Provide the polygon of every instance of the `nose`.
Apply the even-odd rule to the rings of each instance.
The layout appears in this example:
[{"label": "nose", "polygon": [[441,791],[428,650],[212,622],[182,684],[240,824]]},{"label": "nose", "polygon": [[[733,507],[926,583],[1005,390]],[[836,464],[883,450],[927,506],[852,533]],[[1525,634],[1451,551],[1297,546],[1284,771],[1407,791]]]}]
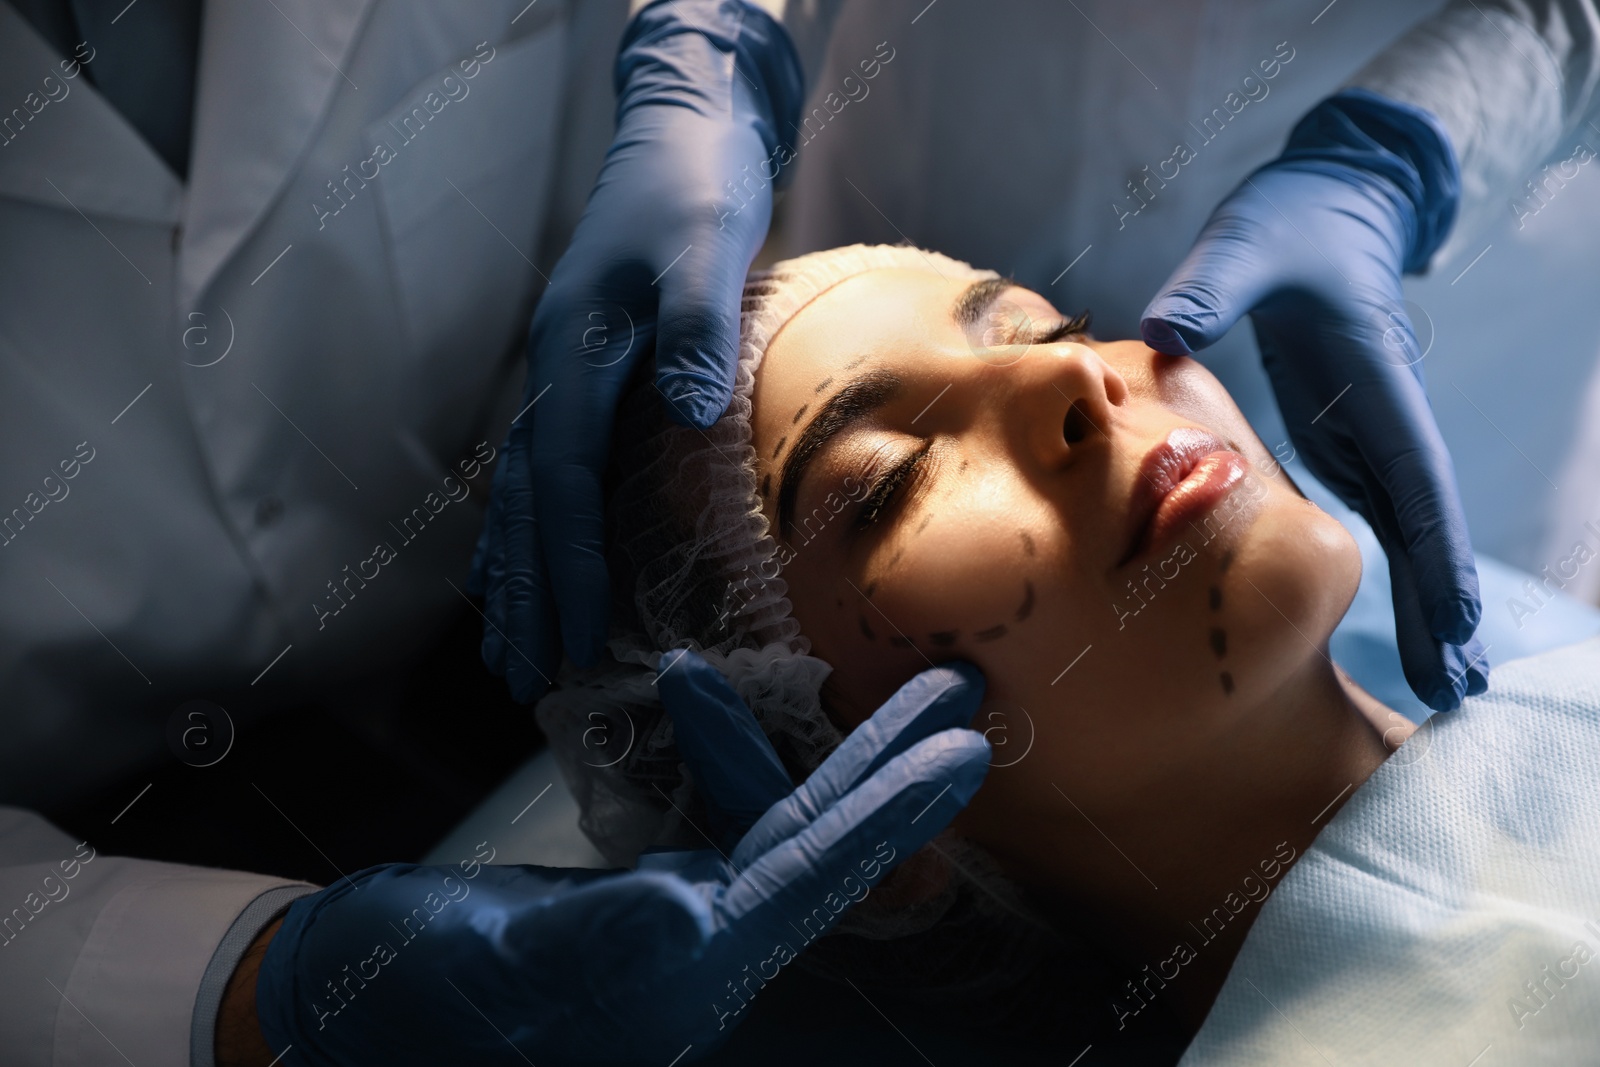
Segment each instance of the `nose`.
[{"label": "nose", "polygon": [[1030,347],[1024,359],[999,373],[1009,374],[1009,388],[994,390],[993,396],[1007,409],[999,415],[1016,436],[1016,443],[1046,469],[1055,469],[1071,462],[1076,451],[1081,452],[1086,443],[1105,440],[1113,408],[1125,402],[1130,390],[1124,377],[1091,347],[1072,341]]}]

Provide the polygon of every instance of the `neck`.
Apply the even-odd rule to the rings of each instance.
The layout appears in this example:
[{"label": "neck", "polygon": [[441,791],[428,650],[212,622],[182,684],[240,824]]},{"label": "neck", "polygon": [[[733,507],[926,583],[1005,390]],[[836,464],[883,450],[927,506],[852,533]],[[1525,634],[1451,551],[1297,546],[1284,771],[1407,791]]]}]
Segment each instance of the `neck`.
[{"label": "neck", "polygon": [[[1414,727],[1361,689],[1323,656],[1317,656],[1241,720],[1245,725],[1142,798],[1136,810],[1120,811],[1089,833],[1069,820],[1054,821],[1060,839],[1040,851],[1032,883],[1066,926],[1090,933],[1114,968],[1118,1018],[1124,1027],[1156,1001],[1191,1031],[1198,1030],[1267,894],[1338,810]],[[1117,851],[1105,849],[1101,833],[1115,843]]]}]

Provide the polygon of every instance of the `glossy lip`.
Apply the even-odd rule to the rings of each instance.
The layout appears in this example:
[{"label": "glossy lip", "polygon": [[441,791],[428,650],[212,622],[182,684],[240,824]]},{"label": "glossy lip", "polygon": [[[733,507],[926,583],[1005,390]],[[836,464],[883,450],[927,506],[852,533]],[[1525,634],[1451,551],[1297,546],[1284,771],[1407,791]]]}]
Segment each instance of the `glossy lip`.
[{"label": "glossy lip", "polygon": [[[1150,450],[1141,462],[1129,504],[1128,547],[1116,566],[1121,567],[1149,548],[1152,543],[1156,516],[1166,498],[1189,478],[1208,456],[1221,452],[1233,462],[1227,465],[1242,468],[1247,461],[1215,434],[1197,427],[1179,427],[1172,430],[1163,441]],[[1206,493],[1206,501],[1195,501],[1209,505],[1213,494]],[[1224,492],[1233,482],[1229,482],[1220,487]],[[1216,473],[1208,466],[1208,474]]]}]

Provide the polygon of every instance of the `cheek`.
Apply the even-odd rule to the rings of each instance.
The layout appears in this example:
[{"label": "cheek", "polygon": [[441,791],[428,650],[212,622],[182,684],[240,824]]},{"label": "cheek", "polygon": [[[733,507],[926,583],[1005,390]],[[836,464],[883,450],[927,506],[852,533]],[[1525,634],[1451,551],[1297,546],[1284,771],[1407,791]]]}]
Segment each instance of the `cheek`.
[{"label": "cheek", "polygon": [[1174,554],[1141,571],[1120,593],[1121,626],[1114,628],[1105,644],[1125,661],[1124,682],[1130,704],[1171,708],[1177,720],[1170,725],[1179,733],[1192,729],[1202,734],[1275,691],[1310,661],[1325,657],[1328,638],[1352,600],[1360,575],[1360,555],[1353,539],[1333,518],[1280,486],[1272,486],[1253,516],[1239,518],[1231,528],[1218,525],[1218,536],[1208,544],[1196,539],[1193,560],[1185,563]]},{"label": "cheek", "polygon": [[1349,606],[1358,587],[1362,568],[1359,549],[1350,533],[1332,517],[1305,500],[1283,498],[1256,524],[1249,542],[1242,547],[1236,609],[1240,635],[1239,653],[1244,669],[1270,674],[1273,663],[1317,654],[1312,648],[1326,648],[1327,640]]},{"label": "cheek", "polygon": [[814,654],[834,666],[833,689],[867,714],[914,674],[934,664],[959,657],[983,669],[993,694],[1024,687],[1029,672],[1042,672],[1059,656],[1063,630],[1081,627],[1081,612],[1071,606],[1084,600],[1081,587],[1064,566],[1068,555],[1059,525],[1038,516],[1023,521],[1012,512],[975,509],[953,514],[937,501],[929,508],[910,515],[858,573],[840,569],[835,560],[807,560],[803,551],[785,571],[791,603]]},{"label": "cheek", "polygon": [[1037,624],[1047,589],[1061,583],[1063,555],[1055,540],[1060,535],[1036,520],[1022,520],[1009,510],[973,508],[954,513],[936,506],[909,517],[896,539],[870,564],[864,592],[871,592],[870,616],[890,630],[884,637],[888,647],[916,651],[935,661],[958,654],[970,656],[1009,645]]},{"label": "cheek", "polygon": [[[1036,828],[1042,824],[1081,823],[1080,810],[1104,815],[1137,803],[1163,771],[1182,761],[1191,749],[1172,721],[1181,708],[1183,685],[1153,664],[1147,650],[1122,645],[1103,631],[1091,633],[1081,620],[1073,620],[1080,630],[1016,660],[1009,651],[998,651],[983,665],[992,690],[971,726],[985,733],[993,750],[993,764],[980,790],[955,821],[955,829],[992,851],[1011,875],[1029,882],[1037,856]],[[995,679],[1020,679],[1021,683],[993,693]]]},{"label": "cheek", "polygon": [[890,639],[898,636],[877,602],[883,594],[862,581],[861,576],[849,573],[835,560],[810,557],[802,550],[785,568],[783,574],[794,616],[814,655],[832,666],[829,689],[844,704],[833,709],[841,728],[853,728],[927,663],[908,645]]}]

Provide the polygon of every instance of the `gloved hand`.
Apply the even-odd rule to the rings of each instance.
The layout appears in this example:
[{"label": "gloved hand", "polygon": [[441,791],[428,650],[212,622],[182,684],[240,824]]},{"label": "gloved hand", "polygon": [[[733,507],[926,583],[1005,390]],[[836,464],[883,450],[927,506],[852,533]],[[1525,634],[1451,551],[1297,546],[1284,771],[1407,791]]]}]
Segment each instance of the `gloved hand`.
[{"label": "gloved hand", "polygon": [[800,62],[785,30],[761,10],[738,0],[672,0],[647,6],[630,23],[616,64],[617,131],[587,206],[533,316],[524,406],[508,437],[467,588],[486,597],[483,656],[492,672],[506,677],[515,699],[532,702],[547,689],[560,658],[559,634],[573,660],[587,666],[600,652],[607,635],[608,583],[602,552],[603,476],[615,408],[637,360],[654,349],[656,384],[679,422],[705,427],[716,421],[731,398],[737,355],[741,286],[770,223],[773,180],[788,157],[778,138],[797,121],[803,90]]},{"label": "gloved hand", "polygon": [[1473,634],[1482,614],[1476,570],[1452,465],[1423,388],[1421,352],[1402,302],[1401,274],[1423,269],[1453,223],[1459,198],[1459,169],[1446,134],[1429,113],[1361,89],[1346,89],[1323,102],[1297,125],[1282,156],[1255,172],[1215,210],[1186,259],[1143,313],[1142,334],[1148,345],[1170,355],[1187,355],[1215,343],[1247,312],[1291,438],[1314,474],[1371,524],[1389,559],[1400,657],[1408,683],[1434,710],[1449,710],[1486,687],[1489,666]]},{"label": "gloved hand", "polygon": [[942,830],[974,794],[986,775],[991,749],[982,735],[965,728],[981,703],[984,682],[975,668],[957,663],[924,672],[908,683],[795,790],[754,718],[717,672],[691,652],[664,660],[658,684],[682,753],[710,807],[721,850],[649,852],[634,873],[461,863],[460,869],[399,864],[372,868],[294,903],[267,948],[256,984],[261,1031],[274,1055],[293,1044],[296,1062],[325,1067],[459,1063],[498,1065],[692,1062],[717,1048],[744,1016],[744,1003],[866,890]]}]

